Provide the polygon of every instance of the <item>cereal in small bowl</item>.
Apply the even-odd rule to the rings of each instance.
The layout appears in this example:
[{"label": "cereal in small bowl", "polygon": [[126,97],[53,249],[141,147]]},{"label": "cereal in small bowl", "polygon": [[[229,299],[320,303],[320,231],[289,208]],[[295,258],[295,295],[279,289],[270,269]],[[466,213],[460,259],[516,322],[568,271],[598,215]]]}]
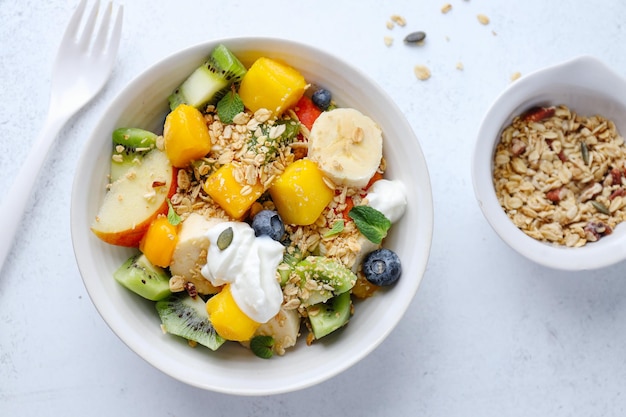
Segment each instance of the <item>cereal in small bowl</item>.
[{"label": "cereal in small bowl", "polygon": [[626,102],[623,98],[626,82],[592,57],[582,57],[529,75],[516,82],[499,97],[488,112],[479,131],[472,168],[475,193],[485,217],[505,242],[528,258],[545,266],[568,270],[582,270],[603,267],[626,258],[624,227],[619,225],[626,219],[626,148],[621,132],[626,131]]}]

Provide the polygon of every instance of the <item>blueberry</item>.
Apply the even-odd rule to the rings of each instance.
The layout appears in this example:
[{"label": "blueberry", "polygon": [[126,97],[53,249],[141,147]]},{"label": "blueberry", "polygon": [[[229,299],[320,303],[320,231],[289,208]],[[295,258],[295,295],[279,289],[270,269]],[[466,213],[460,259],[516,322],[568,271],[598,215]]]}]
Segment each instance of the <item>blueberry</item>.
[{"label": "blueberry", "polygon": [[254,229],[256,237],[264,235],[268,236],[277,241],[279,241],[283,236],[285,232],[284,224],[277,212],[270,210],[262,210],[254,216],[252,223],[252,228]]},{"label": "blueberry", "polygon": [[317,90],[312,94],[311,99],[314,104],[321,110],[323,111],[327,110],[331,103],[331,99],[332,97],[330,91],[322,88]]},{"label": "blueberry", "polygon": [[389,249],[382,248],[369,253],[365,258],[362,266],[364,275],[368,281],[377,286],[384,286],[393,284],[399,279],[402,272],[401,262],[397,254]]}]

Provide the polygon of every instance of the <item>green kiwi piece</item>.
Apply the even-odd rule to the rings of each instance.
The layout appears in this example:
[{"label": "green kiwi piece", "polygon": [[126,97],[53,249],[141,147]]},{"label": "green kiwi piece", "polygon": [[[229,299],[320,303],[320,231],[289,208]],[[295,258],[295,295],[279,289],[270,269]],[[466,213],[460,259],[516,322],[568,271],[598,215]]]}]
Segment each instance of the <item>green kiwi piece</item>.
[{"label": "green kiwi piece", "polygon": [[208,104],[216,104],[224,95],[230,89],[232,84],[238,84],[241,80],[247,71],[245,67],[233,53],[224,45],[220,44],[211,52],[206,62],[195,70],[169,97],[170,109],[173,110],[179,105],[185,103],[201,110]]},{"label": "green kiwi piece", "polygon": [[315,339],[319,339],[331,333],[347,324],[351,316],[352,304],[350,292],[344,292],[332,298],[326,302],[307,307],[308,316]]},{"label": "green kiwi piece", "polygon": [[132,256],[125,262],[114,272],[113,276],[116,281],[128,289],[149,300],[156,301],[166,298],[171,294],[169,283],[170,276],[165,270],[152,264],[144,254],[138,254]]},{"label": "green kiwi piece", "polygon": [[113,145],[121,145],[130,150],[137,151],[147,151],[156,147],[156,141],[158,136],[154,133],[140,128],[119,128],[113,131],[112,135]]},{"label": "green kiwi piece", "polygon": [[140,164],[145,154],[156,148],[157,135],[149,131],[137,128],[118,128],[112,133],[113,151],[110,172],[110,181],[114,182],[127,173],[129,169]]},{"label": "green kiwi piece", "polygon": [[290,278],[291,274],[294,270],[299,261],[301,261],[303,256],[301,252],[298,248],[293,248],[293,250],[289,249],[284,251],[283,257],[283,261],[279,265],[277,269],[280,277],[280,282],[281,286],[284,286]]},{"label": "green kiwi piece", "polygon": [[349,291],[355,285],[357,277],[353,272],[337,261],[323,256],[315,256],[311,255],[297,263],[295,269],[302,278],[303,282],[309,279],[313,279],[331,285],[335,295]]},{"label": "green kiwi piece", "polygon": [[222,337],[218,335],[211,323],[207,312],[205,302],[198,296],[192,297],[185,293],[170,296],[156,303],[156,308],[162,323],[163,330],[171,334],[196,342],[213,350],[217,349],[226,341]]}]

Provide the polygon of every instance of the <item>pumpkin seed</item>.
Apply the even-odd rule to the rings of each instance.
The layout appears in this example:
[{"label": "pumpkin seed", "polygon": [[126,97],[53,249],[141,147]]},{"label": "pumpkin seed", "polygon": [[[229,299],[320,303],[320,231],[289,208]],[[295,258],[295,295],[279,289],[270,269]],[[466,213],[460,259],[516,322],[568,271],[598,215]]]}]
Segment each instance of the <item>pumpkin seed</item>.
[{"label": "pumpkin seed", "polygon": [[222,231],[218,237],[217,241],[217,245],[220,250],[225,250],[232,243],[233,237],[233,231],[232,227],[228,227]]},{"label": "pumpkin seed", "polygon": [[610,215],[610,213],[607,207],[603,204],[595,200],[592,200],[591,203],[595,209],[601,213],[608,215]]},{"label": "pumpkin seed", "polygon": [[407,43],[416,43],[420,42],[424,40],[426,36],[425,32],[421,31],[417,31],[409,34],[404,38],[404,42]]},{"label": "pumpkin seed", "polygon": [[584,164],[587,165],[589,164],[589,153],[588,148],[585,142],[581,142],[581,152]]}]

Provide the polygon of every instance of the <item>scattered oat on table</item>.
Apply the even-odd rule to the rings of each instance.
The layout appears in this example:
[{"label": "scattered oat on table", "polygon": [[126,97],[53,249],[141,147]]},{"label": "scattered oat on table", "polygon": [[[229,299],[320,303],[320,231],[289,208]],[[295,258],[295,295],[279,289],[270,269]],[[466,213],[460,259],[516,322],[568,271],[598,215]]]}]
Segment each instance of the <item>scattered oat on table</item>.
[{"label": "scattered oat on table", "polygon": [[490,22],[490,20],[486,15],[482,14],[478,14],[477,17],[478,21],[482,24],[484,25],[488,25]]},{"label": "scattered oat on table", "polygon": [[389,47],[390,46],[393,44],[393,37],[387,36],[386,37],[385,35],[384,40],[385,45]]},{"label": "scattered oat on table", "polygon": [[392,29],[394,28],[394,23],[391,21],[387,21],[386,23],[386,27],[391,30]]},{"label": "scattered oat on table", "polygon": [[391,21],[399,26],[404,27],[406,24],[406,20],[404,17],[400,15],[395,14],[390,17]]},{"label": "scattered oat on table", "polygon": [[445,14],[452,10],[452,5],[449,3],[447,3],[441,8],[441,12]]},{"label": "scattered oat on table", "polygon": [[510,77],[510,79],[512,82],[517,80],[521,77],[521,73],[519,72],[514,72]]},{"label": "scattered oat on table", "polygon": [[416,76],[419,80],[425,81],[431,77],[431,73],[429,68],[427,66],[423,65],[416,65],[414,68],[414,72]]},{"label": "scattered oat on table", "polygon": [[557,107],[541,107],[533,109],[518,117],[503,132],[495,151],[493,180],[498,200],[508,216],[516,226],[529,236],[541,241],[571,247],[579,247],[610,234],[616,225],[626,220],[626,146],[614,123],[600,115],[582,116],[562,105]]},{"label": "scattered oat on table", "polygon": [[455,66],[457,70],[461,70],[460,71],[464,70],[464,66],[462,62],[457,62],[456,66]]}]

